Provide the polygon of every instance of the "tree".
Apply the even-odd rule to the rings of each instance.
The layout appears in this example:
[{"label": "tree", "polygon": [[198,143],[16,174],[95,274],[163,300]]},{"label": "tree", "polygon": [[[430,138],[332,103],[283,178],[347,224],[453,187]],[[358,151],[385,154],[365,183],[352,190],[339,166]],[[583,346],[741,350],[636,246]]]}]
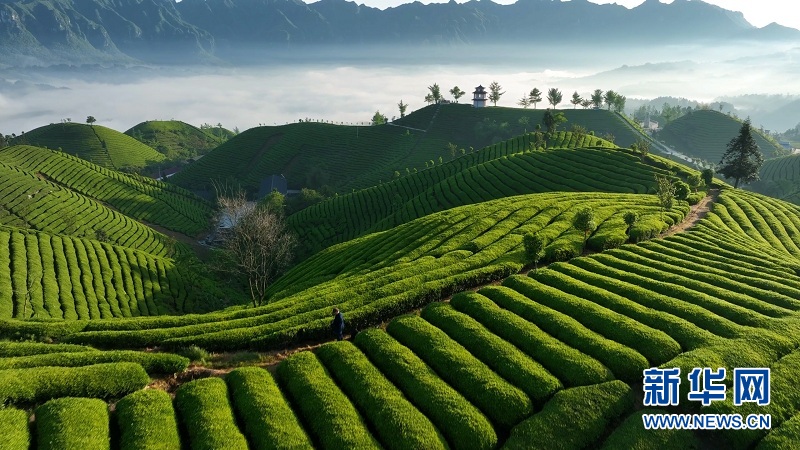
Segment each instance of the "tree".
[{"label": "tree", "polygon": [[526,256],[535,263],[535,270],[538,270],[538,262],[544,257],[544,250],[547,244],[547,240],[538,233],[531,233],[524,235],[523,240]]},{"label": "tree", "polygon": [[220,213],[219,220],[225,222],[229,226],[223,240],[221,252],[222,260],[221,269],[246,279],[254,308],[265,302],[267,289],[271,283],[291,262],[296,239],[287,231],[282,215],[276,214],[266,207],[258,207],[247,200],[244,191],[228,192],[227,188],[222,192],[218,189],[217,201]]},{"label": "tree", "polygon": [[495,107],[497,102],[500,98],[505,92],[501,92],[502,88],[498,82],[494,81],[489,86],[490,93],[488,99],[493,102]]},{"label": "tree", "polygon": [[592,100],[587,98],[582,100],[581,105],[584,109],[586,109],[590,106],[592,105]]},{"label": "tree", "polygon": [[674,183],[675,193],[675,198],[679,200],[686,200],[691,192],[689,184],[685,182],[679,180]]},{"label": "tree", "polygon": [[397,106],[398,106],[400,114],[400,117],[403,118],[407,109],[408,105],[403,102],[401,98],[401,100]]},{"label": "tree", "polygon": [[426,103],[431,104],[435,101],[432,94],[428,93],[425,97],[424,99]]},{"label": "tree", "polygon": [[730,141],[720,163],[719,173],[728,178],[732,178],[735,180],[734,187],[737,188],[740,182],[750,183],[759,179],[759,171],[764,161],[763,155],[760,150],[751,133],[751,126],[749,118],[743,122],[740,130],[739,135]]},{"label": "tree", "polygon": [[648,141],[639,139],[632,145],[633,149],[639,153],[641,158],[642,162],[644,162],[649,152],[650,143]]},{"label": "tree", "polygon": [[577,105],[582,104],[583,100],[581,96],[579,95],[577,91],[575,91],[572,96],[572,98],[569,102],[573,104],[573,108],[576,109]]},{"label": "tree", "polygon": [[449,91],[454,98],[455,102],[458,103],[459,98],[466,94],[466,93],[457,86],[455,86]]},{"label": "tree", "polygon": [[371,124],[374,125],[378,125],[385,124],[388,120],[386,116],[381,114],[379,111],[376,111],[371,120]]},{"label": "tree", "polygon": [[437,83],[432,84],[434,85],[428,87],[433,102],[438,104],[441,100],[442,99],[441,92],[440,88]]},{"label": "tree", "polygon": [[535,110],[538,102],[542,101],[542,92],[537,89],[539,88],[535,88],[530,91],[528,99],[529,99],[529,104],[532,104]]},{"label": "tree", "polygon": [[606,104],[608,108],[608,110],[611,110],[611,107],[615,104],[617,96],[616,92],[612,90],[609,90],[604,94],[603,99]]},{"label": "tree", "polygon": [[526,109],[531,103],[529,97],[526,95],[525,95],[516,103]]},{"label": "tree", "polygon": [[668,177],[656,174],[655,177],[657,189],[656,193],[659,201],[661,216],[662,221],[663,219],[663,212],[671,209],[673,205],[675,196],[675,186]]},{"label": "tree", "polygon": [[518,123],[524,128],[524,133],[527,133],[527,127],[530,123],[530,118],[527,116],[523,116],[518,119]]},{"label": "tree", "polygon": [[552,105],[554,109],[562,100],[562,94],[560,90],[556,88],[552,88],[548,90],[548,102]]},{"label": "tree", "polygon": [[95,117],[90,115],[91,116],[87,116],[86,123],[90,125],[90,126],[94,124],[96,121]]},{"label": "tree", "polygon": [[618,113],[622,113],[625,107],[626,102],[626,98],[624,95],[616,94],[615,97],[613,106],[615,111]]},{"label": "tree", "polygon": [[696,193],[698,189],[699,186],[701,185],[702,179],[700,174],[692,174],[687,177],[687,184],[691,187],[693,192]]},{"label": "tree", "polygon": [[603,102],[603,91],[599,89],[597,89],[592,93],[591,98],[591,102],[595,109],[600,108]]},{"label": "tree", "polygon": [[582,209],[574,216],[573,221],[573,227],[578,230],[584,232],[584,243],[588,238],[589,233],[595,230],[597,226],[593,212],[591,208],[586,207]]},{"label": "tree", "polygon": [[716,172],[712,169],[709,168],[705,169],[701,172],[701,177],[703,181],[708,188],[712,188],[711,187],[713,183],[713,179]]},{"label": "tree", "polygon": [[274,213],[283,216],[285,213],[285,196],[278,191],[274,189],[262,199],[258,202],[257,207],[260,208],[265,208]]},{"label": "tree", "polygon": [[639,217],[637,212],[633,211],[627,211],[624,215],[624,220],[627,226],[627,231],[629,231],[634,224],[638,221]]},{"label": "tree", "polygon": [[558,112],[554,113],[548,108],[545,113],[543,119],[544,124],[548,134],[551,134],[556,132],[559,125],[560,124],[567,121],[566,117],[564,116],[563,112]]}]

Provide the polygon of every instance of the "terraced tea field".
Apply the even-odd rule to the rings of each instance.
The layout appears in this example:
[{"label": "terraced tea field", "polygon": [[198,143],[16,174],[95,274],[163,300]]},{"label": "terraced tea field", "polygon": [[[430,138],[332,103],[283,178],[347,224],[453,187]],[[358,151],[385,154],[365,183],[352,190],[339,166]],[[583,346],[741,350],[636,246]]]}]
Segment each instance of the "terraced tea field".
[{"label": "terraced tea field", "polygon": [[[644,431],[641,414],[671,412],[770,413],[773,430],[717,432],[713,441],[723,448],[780,448],[781,443],[796,442],[795,416],[800,404],[792,379],[800,368],[798,333],[800,329],[800,208],[748,192],[722,191],[711,212],[690,231],[551,264],[525,275],[511,275],[500,284],[454,295],[448,303],[432,303],[417,313],[395,318],[384,328],[362,330],[351,342],[337,342],[294,354],[279,364],[275,373],[256,367],[236,369],[222,378],[201,379],[180,386],[173,401],[163,392],[135,391],[117,404],[119,416],[103,415],[99,404],[84,400],[53,400],[38,407],[34,435],[61,443],[85,437],[129,449],[156,433],[173,449],[188,444],[195,448],[263,448],[272,447],[313,448],[549,448],[555,438],[566,448],[707,448],[709,440],[690,431]],[[418,219],[387,233],[376,233],[355,241],[394,238],[371,249],[384,249],[382,256],[363,252],[359,261],[344,243],[323,252],[326,261],[310,259],[283,281],[288,287],[305,275],[309,286],[325,269],[332,277],[344,269],[364,273],[371,257],[385,261],[395,254],[399,263],[415,261],[417,277],[427,273],[415,256],[441,254],[452,248],[507,246],[499,260],[513,264],[516,251],[508,230],[557,233],[560,214],[548,219],[548,208],[563,208],[565,194],[537,194],[457,208]],[[639,410],[637,395],[643,370],[653,366],[689,368],[710,365],[714,367],[771,367],[773,399],[769,406],[734,407],[729,399],[706,408],[687,400],[688,383],[682,385],[682,407]],[[641,195],[603,194],[567,194],[569,202],[619,204],[615,211],[637,208]],[[7,408],[7,426],[21,448],[27,448],[27,412]],[[265,328],[250,326],[230,348],[264,348],[277,342],[265,336]],[[124,364],[115,370],[129,370],[129,386],[111,386],[81,397],[118,397],[142,383]],[[361,329],[358,306],[340,301],[350,326]],[[21,344],[8,344],[0,349],[23,361],[39,349],[12,350]],[[344,276],[337,289],[351,296],[365,288]],[[435,239],[409,239],[405,229],[423,230],[437,222],[443,228],[426,230],[425,236],[442,236]],[[471,238],[447,229],[495,224]],[[89,343],[90,331],[62,335],[64,341]],[[61,346],[56,352],[101,353],[78,346]],[[115,323],[146,327],[145,322],[91,322],[113,330]],[[173,331],[180,332],[179,320],[197,321],[204,315],[170,319]],[[476,211],[468,208],[480,208],[494,220],[469,221]],[[145,345],[132,339],[140,330],[116,337],[129,345]],[[77,413],[96,418],[79,423],[69,419]],[[107,370],[103,364],[86,366],[82,371]],[[215,342],[194,337],[179,344]],[[409,277],[408,291],[421,282],[419,278]],[[7,402],[17,394],[7,387]],[[101,344],[113,342],[107,333]],[[371,273],[384,274],[376,266]]]},{"label": "terraced tea field", "polygon": [[765,161],[759,173],[760,180],[753,183],[748,187],[753,191],[772,196],[797,204],[800,204],[800,156],[796,155],[790,155],[782,157],[770,159]]}]

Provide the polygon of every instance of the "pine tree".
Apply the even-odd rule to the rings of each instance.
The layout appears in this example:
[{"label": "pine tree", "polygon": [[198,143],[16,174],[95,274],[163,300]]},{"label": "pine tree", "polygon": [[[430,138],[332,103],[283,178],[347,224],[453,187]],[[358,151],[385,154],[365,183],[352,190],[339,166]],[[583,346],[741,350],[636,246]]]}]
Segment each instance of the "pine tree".
[{"label": "pine tree", "polygon": [[718,171],[720,173],[727,178],[732,178],[735,180],[734,187],[737,188],[740,182],[750,183],[759,179],[759,171],[764,161],[764,157],[760,150],[751,133],[751,124],[749,118],[743,122],[738,136],[731,140],[728,145],[726,151],[722,157]]}]

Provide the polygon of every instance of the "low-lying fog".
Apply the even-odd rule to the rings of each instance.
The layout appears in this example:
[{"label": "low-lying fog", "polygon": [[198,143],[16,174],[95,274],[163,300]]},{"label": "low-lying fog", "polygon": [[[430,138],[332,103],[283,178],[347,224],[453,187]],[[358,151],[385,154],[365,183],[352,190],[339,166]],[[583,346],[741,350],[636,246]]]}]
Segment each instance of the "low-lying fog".
[{"label": "low-lying fog", "polygon": [[[716,98],[752,94],[800,95],[800,49],[782,49],[771,54],[755,47],[729,57],[709,48],[698,48],[691,52],[675,51],[667,55],[660,51],[641,49],[629,52],[610,48],[606,54],[593,52],[590,59],[564,53],[550,59],[534,49],[525,50],[514,59],[498,60],[497,54],[457,55],[463,64],[453,62],[453,58],[426,63],[392,60],[371,61],[330,59],[319,63],[285,62],[261,66],[239,67],[159,68],[111,69],[57,73],[51,70],[6,71],[0,74],[0,132],[10,135],[69,118],[75,122],[83,122],[88,114],[96,117],[99,124],[123,131],[142,121],[177,119],[196,125],[207,123],[243,130],[261,124],[282,124],[306,118],[338,122],[366,122],[378,110],[389,117],[399,115],[396,104],[402,99],[412,111],[424,106],[427,86],[438,83],[445,98],[450,98],[449,89],[456,85],[468,93],[460,101],[469,103],[474,86],[498,81],[506,92],[497,106],[515,106],[518,99],[535,87],[545,92],[554,86],[563,92],[562,108],[573,108],[569,101],[574,90],[585,96],[595,89],[613,89],[630,99],[672,96],[707,102]],[[785,117],[778,123],[753,123],[782,132],[800,122],[800,117]],[[770,109],[770,105],[737,104],[733,104],[747,114],[746,108]],[[546,107],[546,100],[537,106]]]}]

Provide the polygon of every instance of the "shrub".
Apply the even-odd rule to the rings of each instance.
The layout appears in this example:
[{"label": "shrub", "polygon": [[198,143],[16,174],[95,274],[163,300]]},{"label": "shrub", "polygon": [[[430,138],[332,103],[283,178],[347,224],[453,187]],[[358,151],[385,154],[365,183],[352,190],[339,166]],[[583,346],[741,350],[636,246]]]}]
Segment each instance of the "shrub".
[{"label": "shrub", "polygon": [[715,173],[713,169],[705,169],[701,172],[701,176],[703,181],[707,187],[711,188],[713,183],[713,178],[715,174]]},{"label": "shrub", "polygon": [[0,436],[2,436],[2,445],[4,449],[11,450],[28,450],[30,446],[29,419],[27,411],[11,408],[4,408],[0,407]]},{"label": "shrub", "polygon": [[449,338],[446,334],[418,316],[406,316],[393,320],[386,329],[390,335],[409,348],[438,373],[440,377],[446,381],[486,414],[500,428],[508,430],[532,412],[532,404],[529,398],[521,391],[507,382],[456,342]]},{"label": "shrub", "polygon": [[66,397],[51,400],[35,409],[38,448],[42,450],[59,450],[90,449],[97,450],[110,449],[110,438],[108,406],[103,400],[95,399]]},{"label": "shrub", "polygon": [[279,449],[291,449],[312,448],[312,444],[295,414],[289,406],[286,399],[269,372],[257,367],[247,367],[234,370],[226,376],[226,381],[230,390],[232,402],[238,418],[243,422],[245,433],[252,448],[256,450]]},{"label": "shrub", "polygon": [[477,321],[466,314],[456,311],[451,305],[442,303],[433,303],[422,310],[421,316],[426,320],[445,332],[457,342],[503,377],[525,392],[532,400],[540,402],[550,397],[554,392],[563,388],[562,383],[537,362],[508,342],[497,336]]},{"label": "shrub", "polygon": [[537,267],[539,262],[544,257],[544,250],[547,245],[547,240],[540,235],[533,233],[529,233],[524,235],[523,239],[526,255],[529,260],[534,262]]},{"label": "shrub", "polygon": [[641,218],[630,228],[629,232],[630,238],[632,242],[638,242],[656,237],[662,232],[668,230],[668,225],[657,216],[651,215]]},{"label": "shrub", "polygon": [[569,346],[547,334],[533,324],[510,312],[499,307],[485,296],[474,293],[462,293],[453,297],[450,303],[457,310],[468,314],[501,338],[513,344],[543,366],[566,386],[576,386],[599,383],[613,379],[611,371],[595,359]]},{"label": "shrub", "polygon": [[629,229],[638,221],[639,217],[638,213],[635,211],[627,211],[624,215],[624,220],[626,224]]},{"label": "shrub", "polygon": [[313,353],[306,351],[292,355],[281,363],[277,370],[278,380],[309,425],[311,432],[325,448],[380,448],[379,444],[371,434],[362,418],[346,395],[337,386]]},{"label": "shrub", "polygon": [[187,432],[191,448],[197,450],[206,450],[219,449],[234,450],[238,449],[247,450],[248,446],[245,438],[238,429],[235,419],[228,401],[228,395],[225,382],[219,378],[205,378],[183,384],[176,392],[175,399],[175,404],[181,420]]},{"label": "shrub", "polygon": [[523,449],[549,448],[556,441],[560,449],[581,449],[595,446],[609,424],[618,417],[632,409],[634,401],[632,389],[619,380],[596,385],[580,387],[563,390],[555,394],[552,400],[545,405],[541,412],[531,417],[514,428],[504,448],[509,450]]},{"label": "shrub", "polygon": [[48,366],[70,367],[85,366],[102,363],[123,362],[131,362],[140,364],[149,374],[169,374],[183,372],[189,365],[189,359],[177,355],[166,353],[154,353],[131,351],[90,351],[88,352],[51,353],[37,355],[25,356],[0,359],[0,369],[25,368]]},{"label": "shrub", "polygon": [[48,353],[83,352],[96,350],[90,347],[68,344],[54,344],[30,342],[12,342],[0,342],[0,357],[6,358],[11,357],[30,356]]},{"label": "shrub", "polygon": [[149,383],[150,379],[141,365],[127,362],[99,364],[75,368],[65,367],[46,367],[0,370],[0,404],[32,403],[54,398],[72,396],[78,397],[105,398],[118,397],[140,389]]},{"label": "shrub", "polygon": [[675,191],[675,198],[678,200],[686,200],[690,193],[692,192],[689,185],[682,181],[677,181],[674,183]]},{"label": "shrub", "polygon": [[188,347],[177,349],[176,353],[187,358],[192,362],[205,363],[210,357],[209,352],[202,348],[194,345]]},{"label": "shrub", "polygon": [[351,343],[344,341],[325,345],[317,350],[317,355],[331,373],[338,383],[359,409],[375,431],[385,448],[400,450],[414,448],[444,449],[448,447],[444,438],[429,420],[374,366],[360,350]]},{"label": "shrub", "polygon": [[604,442],[601,450],[631,449],[644,450],[681,449],[688,450],[705,448],[691,430],[681,429],[664,429],[648,430],[644,428],[642,416],[646,414],[668,414],[666,410],[648,408],[633,413],[619,426],[613,432]]},{"label": "shrub", "polygon": [[785,450],[794,448],[800,440],[800,413],[782,424],[776,429],[774,429],[761,440],[754,450]]},{"label": "shrub", "polygon": [[121,399],[116,405],[117,421],[120,432],[120,449],[125,450],[151,449],[156,450],[181,450],[181,445],[175,413],[171,397],[166,392],[154,389],[148,389],[135,392]]},{"label": "shrub", "polygon": [[428,417],[446,437],[452,448],[491,449],[496,447],[498,438],[488,419],[474,406],[442,379],[410,350],[400,344],[385,332],[377,329],[370,329],[357,334],[354,342],[385,375],[397,386],[401,389],[408,399]]}]

